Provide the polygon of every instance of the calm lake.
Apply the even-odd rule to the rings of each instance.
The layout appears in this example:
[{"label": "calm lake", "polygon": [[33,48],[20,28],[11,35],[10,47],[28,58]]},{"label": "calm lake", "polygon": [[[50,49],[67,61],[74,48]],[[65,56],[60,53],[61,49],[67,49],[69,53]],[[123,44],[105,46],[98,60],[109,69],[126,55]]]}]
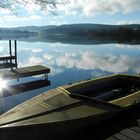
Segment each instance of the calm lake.
[{"label": "calm lake", "polygon": [[[17,41],[17,55],[18,67],[31,66],[39,64],[49,67],[51,69],[51,73],[49,75],[48,80],[50,81],[50,85],[41,88],[15,94],[10,94],[10,90],[7,97],[4,94],[5,91],[8,91],[8,86],[16,85],[24,83],[27,83],[31,81],[36,81],[42,79],[44,79],[44,75],[32,77],[22,78],[18,80],[20,81],[15,80],[7,81],[7,86],[0,91],[0,111],[3,112],[26,100],[50,89],[66,84],[94,77],[99,77],[116,73],[121,73],[138,74],[140,71],[140,45],[121,44],[111,43],[113,44],[108,43],[104,44],[102,42],[98,44],[82,45],[74,44],[65,44],[57,42],[51,43],[40,41]],[[0,42],[0,56],[9,55],[8,45],[8,41],[2,40]]]}]

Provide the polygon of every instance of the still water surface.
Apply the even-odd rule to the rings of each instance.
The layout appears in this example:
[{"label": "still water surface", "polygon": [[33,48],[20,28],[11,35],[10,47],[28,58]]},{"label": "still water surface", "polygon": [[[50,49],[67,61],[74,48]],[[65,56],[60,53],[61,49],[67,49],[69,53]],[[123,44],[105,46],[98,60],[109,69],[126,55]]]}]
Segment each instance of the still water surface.
[{"label": "still water surface", "polygon": [[[30,66],[38,64],[44,65],[50,68],[51,72],[48,78],[52,85],[48,86],[34,90],[29,91],[14,95],[5,97],[2,90],[8,90],[8,86],[37,80],[44,79],[44,75],[33,77],[23,78],[19,80],[8,81],[6,89],[0,90],[0,112],[3,112],[28,99],[48,90],[65,84],[95,77],[99,77],[116,73],[123,73],[138,74],[140,71],[140,45],[118,44],[98,44],[88,45],[66,44],[58,43],[36,42],[18,41],[17,55],[18,67]],[[0,41],[0,56],[8,55],[8,41]]]}]

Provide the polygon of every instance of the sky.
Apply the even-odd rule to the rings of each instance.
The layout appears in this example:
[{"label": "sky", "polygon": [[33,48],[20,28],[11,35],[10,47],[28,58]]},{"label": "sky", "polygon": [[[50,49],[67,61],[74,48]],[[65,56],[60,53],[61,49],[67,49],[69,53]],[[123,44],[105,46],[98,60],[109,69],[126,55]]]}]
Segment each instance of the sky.
[{"label": "sky", "polygon": [[67,2],[63,4],[58,4],[54,10],[55,14],[55,15],[47,11],[41,11],[39,6],[32,4],[28,5],[25,7],[21,6],[17,11],[17,15],[15,15],[9,11],[5,9],[0,9],[0,27],[9,27],[30,26],[36,26],[53,25],[72,24],[83,23],[104,24],[118,25],[121,24],[140,24],[140,0],[62,0]]}]

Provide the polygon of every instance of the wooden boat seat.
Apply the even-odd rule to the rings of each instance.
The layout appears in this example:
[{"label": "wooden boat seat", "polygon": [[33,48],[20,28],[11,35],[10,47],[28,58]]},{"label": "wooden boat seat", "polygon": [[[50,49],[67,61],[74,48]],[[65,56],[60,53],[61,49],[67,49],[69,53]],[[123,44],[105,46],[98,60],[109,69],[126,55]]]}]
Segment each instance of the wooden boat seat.
[{"label": "wooden boat seat", "polygon": [[103,110],[113,111],[111,110],[115,111],[121,109],[121,107],[120,106],[109,103],[102,100],[96,99],[92,97],[87,96],[84,94],[77,94],[70,92],[66,90],[62,87],[59,87],[59,91],[60,90],[67,95],[73,98],[79,99],[82,100],[87,101],[87,104],[95,107],[105,109]]},{"label": "wooden boat seat", "polygon": [[90,97],[84,95],[74,94],[73,93],[69,94],[70,97],[77,98],[83,100],[87,100],[87,103],[95,107],[101,108],[105,110],[112,111],[120,110],[122,108],[120,106],[109,103],[104,101],[100,100]]},{"label": "wooden boat seat", "polygon": [[123,88],[117,88],[119,89],[114,89],[99,95],[94,98],[97,99],[105,101],[109,101],[113,98],[117,99],[123,92]]}]

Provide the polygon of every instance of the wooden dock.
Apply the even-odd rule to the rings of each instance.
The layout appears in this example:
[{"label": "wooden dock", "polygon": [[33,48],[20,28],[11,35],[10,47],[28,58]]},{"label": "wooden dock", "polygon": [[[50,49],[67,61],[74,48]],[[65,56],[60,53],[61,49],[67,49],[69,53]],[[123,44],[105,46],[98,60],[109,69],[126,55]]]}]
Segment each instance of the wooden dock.
[{"label": "wooden dock", "polygon": [[85,129],[85,131],[80,133],[73,137],[77,138],[75,139],[90,140],[140,140],[140,105],[137,106],[132,108],[132,109],[125,111],[121,113],[117,116],[116,117],[111,119],[111,120],[106,121],[97,125],[94,125]]},{"label": "wooden dock", "polygon": [[0,72],[0,76],[4,79],[17,79],[25,77],[33,76],[38,75],[45,74],[46,77],[49,72],[50,74],[50,69],[44,66],[40,65],[36,65],[34,66],[24,67],[15,69],[7,70],[9,71],[4,71]]},{"label": "wooden dock", "polygon": [[[112,124],[109,124],[110,131],[112,131],[111,135],[108,135],[106,139],[105,137],[105,140],[140,140],[140,109],[139,111],[140,105],[134,108],[132,108],[132,110],[124,112],[125,113],[121,113],[121,116],[116,117],[116,118]],[[103,134],[105,135],[108,133]]]}]

